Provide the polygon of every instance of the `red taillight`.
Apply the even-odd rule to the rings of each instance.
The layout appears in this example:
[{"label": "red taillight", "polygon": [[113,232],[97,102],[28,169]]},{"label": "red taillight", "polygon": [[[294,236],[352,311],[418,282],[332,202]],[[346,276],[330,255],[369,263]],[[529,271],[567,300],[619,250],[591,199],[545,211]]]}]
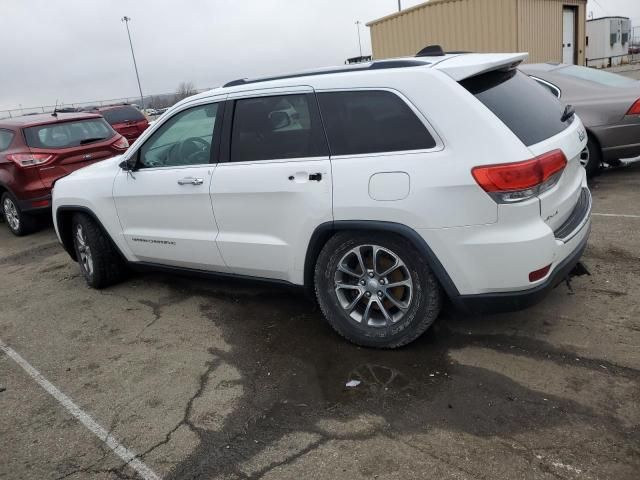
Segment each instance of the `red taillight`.
[{"label": "red taillight", "polygon": [[534,282],[543,278],[547,275],[551,267],[551,264],[530,273],[529,274],[529,280],[530,282]]},{"label": "red taillight", "polygon": [[118,149],[125,150],[129,147],[129,143],[125,137],[121,136],[120,138],[113,143],[113,146]]},{"label": "red taillight", "polygon": [[553,186],[567,163],[564,153],[560,150],[555,150],[539,156],[531,160],[506,164],[501,164],[473,167],[472,174],[477,183],[487,192],[499,201],[504,202],[515,202],[525,200]]},{"label": "red taillight", "polygon": [[12,154],[9,154],[5,157],[9,160],[13,162],[20,167],[28,167],[37,166],[46,163],[53,158],[53,154],[43,153],[16,153]]},{"label": "red taillight", "polygon": [[628,110],[627,115],[640,115],[640,99],[639,99],[631,106],[632,107]]}]

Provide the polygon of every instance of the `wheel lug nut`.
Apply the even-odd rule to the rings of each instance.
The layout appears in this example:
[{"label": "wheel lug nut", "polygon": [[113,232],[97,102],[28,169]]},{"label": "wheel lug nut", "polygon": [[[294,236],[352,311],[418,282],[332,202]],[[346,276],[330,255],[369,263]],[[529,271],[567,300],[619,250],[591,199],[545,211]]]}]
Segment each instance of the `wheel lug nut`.
[{"label": "wheel lug nut", "polygon": [[370,292],[366,292],[365,295],[366,297],[370,297],[371,295],[371,293]]},{"label": "wheel lug nut", "polygon": [[385,279],[381,279],[379,283],[383,285],[387,282],[386,281]]},{"label": "wheel lug nut", "polygon": [[379,297],[382,297],[383,295],[382,291],[378,291],[377,294]]},{"label": "wheel lug nut", "polygon": [[370,272],[369,275],[370,278],[373,278],[374,277],[374,273],[372,272]]},{"label": "wheel lug nut", "polygon": [[365,280],[361,280],[360,283],[362,286],[366,285],[366,281]]}]

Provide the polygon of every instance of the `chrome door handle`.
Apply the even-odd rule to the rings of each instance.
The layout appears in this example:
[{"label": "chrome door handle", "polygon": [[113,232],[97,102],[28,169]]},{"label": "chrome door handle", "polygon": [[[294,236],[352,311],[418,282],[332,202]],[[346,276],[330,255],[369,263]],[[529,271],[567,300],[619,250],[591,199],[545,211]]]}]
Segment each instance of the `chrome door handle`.
[{"label": "chrome door handle", "polygon": [[189,185],[187,184],[194,185],[201,185],[204,183],[204,179],[202,178],[186,177],[185,178],[178,180],[178,184],[181,185]]}]

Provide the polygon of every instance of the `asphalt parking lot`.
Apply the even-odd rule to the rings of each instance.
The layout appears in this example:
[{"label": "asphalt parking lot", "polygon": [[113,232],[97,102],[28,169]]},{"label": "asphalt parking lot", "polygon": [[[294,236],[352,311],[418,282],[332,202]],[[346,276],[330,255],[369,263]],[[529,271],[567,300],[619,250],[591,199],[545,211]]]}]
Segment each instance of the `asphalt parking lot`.
[{"label": "asphalt parking lot", "polygon": [[[593,229],[585,260],[593,275],[574,279],[570,287],[561,284],[544,302],[525,312],[473,318],[447,311],[427,334],[409,347],[394,352],[357,348],[334,335],[313,304],[291,291],[237,282],[202,280],[159,274],[135,275],[123,284],[101,291],[88,289],[76,266],[61,249],[51,228],[25,238],[15,238],[0,224],[0,338],[4,352],[0,354],[0,479],[218,478],[223,479],[377,478],[534,479],[638,479],[640,461],[640,164],[606,172],[593,183],[594,206]],[[91,432],[103,427],[111,447]],[[362,382],[355,389],[344,386],[350,379]],[[127,466],[124,451],[137,456]]]}]

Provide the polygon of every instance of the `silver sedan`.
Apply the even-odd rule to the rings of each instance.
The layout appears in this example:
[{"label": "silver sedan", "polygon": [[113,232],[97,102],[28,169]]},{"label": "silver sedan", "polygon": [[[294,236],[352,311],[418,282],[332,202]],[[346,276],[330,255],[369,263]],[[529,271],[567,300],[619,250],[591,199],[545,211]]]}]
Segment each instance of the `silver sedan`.
[{"label": "silver sedan", "polygon": [[573,65],[544,63],[522,65],[520,69],[537,81],[568,105],[572,105],[588,130],[589,141],[581,159],[589,176],[595,175],[603,163],[613,166],[635,160],[640,160],[640,81],[604,71]]}]

